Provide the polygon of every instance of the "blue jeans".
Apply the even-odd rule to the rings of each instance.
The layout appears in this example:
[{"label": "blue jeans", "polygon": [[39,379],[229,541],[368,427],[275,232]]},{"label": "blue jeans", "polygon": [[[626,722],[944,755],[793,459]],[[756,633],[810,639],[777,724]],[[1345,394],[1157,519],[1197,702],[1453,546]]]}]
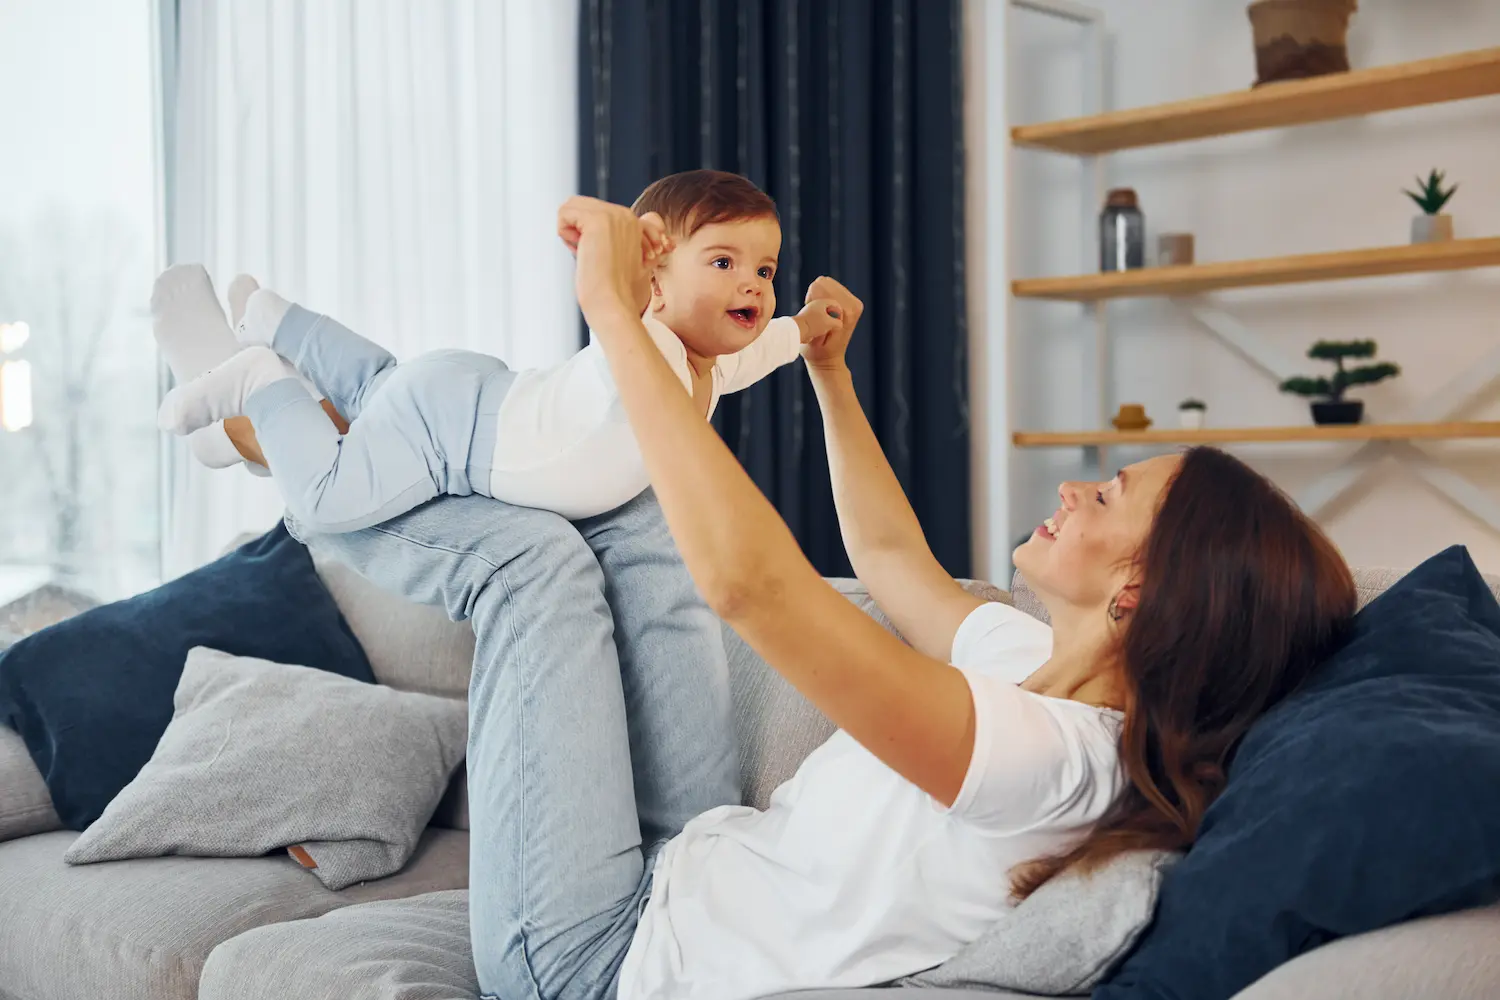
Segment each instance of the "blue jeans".
[{"label": "blue jeans", "polygon": [[[475,963],[481,990],[505,1000],[602,1000],[615,996],[621,962],[632,939],[656,847],[707,808],[741,801],[722,627],[700,599],[673,544],[654,496],[649,491],[614,512],[574,523],[548,512],[476,497],[438,499],[374,528],[319,537],[319,545],[370,579],[415,601],[444,607],[451,618],[473,621],[476,649],[470,690],[469,777],[471,825],[470,921]],[[343,410],[343,401],[325,384],[319,387]],[[307,532],[289,520],[299,538]]]},{"label": "blue jeans", "polygon": [[246,410],[289,510],[309,532],[343,532],[373,526],[441,495],[489,494],[500,406],[516,376],[499,359],[471,352],[447,350],[428,353],[399,366],[391,354],[329,317],[292,305],[276,329],[271,347],[313,383],[352,425],[342,436],[298,380],[288,377],[256,392],[246,400]]}]

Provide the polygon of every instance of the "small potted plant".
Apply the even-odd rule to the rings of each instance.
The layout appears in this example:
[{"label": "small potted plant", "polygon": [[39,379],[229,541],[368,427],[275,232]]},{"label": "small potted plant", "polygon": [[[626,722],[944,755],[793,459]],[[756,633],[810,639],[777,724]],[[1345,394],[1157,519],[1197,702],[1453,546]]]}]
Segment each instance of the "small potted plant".
[{"label": "small potted plant", "polygon": [[1193,398],[1188,398],[1178,404],[1180,424],[1183,429],[1201,429],[1204,425],[1206,408],[1206,404],[1200,400]]},{"label": "small potted plant", "polygon": [[1425,182],[1417,178],[1418,191],[1403,190],[1425,213],[1416,217],[1412,221],[1411,242],[1415,244],[1449,241],[1453,239],[1453,225],[1451,216],[1442,212],[1443,208],[1456,192],[1458,184],[1443,190],[1444,172],[1433,169]]},{"label": "small potted plant", "polygon": [[1345,390],[1358,385],[1370,385],[1401,374],[1398,366],[1386,361],[1345,369],[1344,359],[1373,359],[1377,349],[1374,340],[1359,341],[1318,341],[1306,352],[1309,358],[1334,362],[1337,370],[1331,378],[1298,376],[1287,379],[1280,386],[1281,391],[1308,397],[1322,397],[1311,403],[1312,418],[1316,424],[1357,424],[1363,419],[1363,401],[1344,399]]}]

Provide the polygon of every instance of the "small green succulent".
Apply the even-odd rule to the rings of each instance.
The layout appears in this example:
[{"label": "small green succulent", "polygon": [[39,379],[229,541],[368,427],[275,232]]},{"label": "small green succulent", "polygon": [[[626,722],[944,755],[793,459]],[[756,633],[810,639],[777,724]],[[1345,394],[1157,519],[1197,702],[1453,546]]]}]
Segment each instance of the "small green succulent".
[{"label": "small green succulent", "polygon": [[1437,215],[1456,192],[1458,185],[1454,185],[1445,191],[1442,186],[1445,173],[1434,168],[1425,182],[1419,176],[1416,180],[1420,193],[1405,189],[1402,191],[1410,198],[1428,215]]},{"label": "small green succulent", "polygon": [[1345,358],[1366,359],[1374,357],[1377,348],[1374,340],[1358,341],[1318,341],[1306,352],[1309,358],[1334,362],[1337,370],[1331,378],[1298,376],[1287,379],[1280,386],[1281,391],[1308,397],[1322,397],[1335,402],[1342,400],[1346,390],[1352,386],[1373,384],[1401,374],[1399,367],[1393,363],[1381,362],[1345,370],[1343,363]]}]

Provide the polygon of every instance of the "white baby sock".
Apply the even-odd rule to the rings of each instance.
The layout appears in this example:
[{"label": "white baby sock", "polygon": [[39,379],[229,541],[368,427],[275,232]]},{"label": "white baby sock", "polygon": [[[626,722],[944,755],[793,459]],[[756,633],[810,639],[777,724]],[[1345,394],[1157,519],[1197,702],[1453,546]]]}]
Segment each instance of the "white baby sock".
[{"label": "white baby sock", "polygon": [[224,419],[243,414],[246,400],[256,392],[278,381],[291,377],[287,364],[267,347],[251,347],[241,351],[219,366],[188,382],[178,385],[165,396],[158,414],[158,426],[164,431],[185,435]]},{"label": "white baby sock", "polygon": [[155,282],[151,299],[153,333],[163,356],[176,379],[182,381],[194,378],[236,353],[239,348],[217,299],[209,275],[200,264],[175,265],[162,273]]},{"label": "white baby sock", "polygon": [[227,468],[245,460],[230,439],[222,421],[195,430],[187,436],[187,442],[190,452],[199,463],[210,469]]},{"label": "white baby sock", "polygon": [[232,280],[227,290],[227,295],[230,308],[230,323],[234,328],[239,325],[245,314],[247,301],[252,294],[260,288],[256,279],[249,274],[239,274]]},{"label": "white baby sock", "polygon": [[[292,304],[271,291],[261,288],[253,276],[242,274],[232,280],[228,290],[232,322],[237,342],[243,346],[271,346],[277,328]],[[313,399],[321,401],[324,397],[315,385],[287,362],[289,374],[298,379]]]},{"label": "white baby sock", "polygon": [[[270,289],[254,288],[245,300],[243,315],[235,325],[234,335],[241,346],[271,346],[277,329],[292,305]],[[241,281],[237,277],[236,286]],[[243,292],[243,286],[237,290]]]},{"label": "white baby sock", "polygon": [[[167,269],[155,282],[151,299],[153,334],[174,378],[181,383],[193,379],[236,354],[239,348],[217,299],[209,275],[201,264],[182,264]],[[230,467],[244,460],[219,422],[198,429],[188,436],[189,452],[204,466],[215,469]],[[268,474],[262,467],[246,463],[253,472]]]}]

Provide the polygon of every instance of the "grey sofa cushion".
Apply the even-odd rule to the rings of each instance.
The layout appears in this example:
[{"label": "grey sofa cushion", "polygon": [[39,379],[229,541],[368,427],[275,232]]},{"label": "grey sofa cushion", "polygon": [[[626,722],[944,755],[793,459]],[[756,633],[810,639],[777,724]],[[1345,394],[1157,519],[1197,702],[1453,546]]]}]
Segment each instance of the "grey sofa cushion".
[{"label": "grey sofa cushion", "polygon": [[392,874],[405,863],[444,792],[465,748],[466,707],[459,701],[363,683],[315,669],[229,655],[200,647],[190,650],[174,701],[174,716],[149,762],[67,852],[66,862],[76,864],[173,854],[212,857],[254,857],[285,846],[331,890]]},{"label": "grey sofa cushion", "polygon": [[1418,920],[1362,935],[1341,939],[1296,957],[1237,994],[1234,1000],[1381,1000],[1492,1000],[1500,995],[1500,905]]},{"label": "grey sofa cushion", "polygon": [[467,698],[475,644],[470,622],[454,622],[439,608],[416,604],[382,589],[328,554],[315,534],[308,545],[316,569],[366,652],[377,682],[399,690],[418,692],[452,698]]},{"label": "grey sofa cushion", "polygon": [[1120,857],[1089,877],[1069,872],[1054,878],[991,926],[988,931],[941,966],[903,981],[909,985],[1011,989],[1052,996],[1081,994],[1093,987],[1127,954],[1152,920],[1163,875],[1179,855],[1163,852],[1134,852]]},{"label": "grey sofa cushion", "polygon": [[[472,1000],[478,992],[467,917],[467,892],[440,892],[419,897],[347,907],[316,919],[264,926],[226,942],[212,952],[202,972],[198,1000],[261,1000],[293,997],[304,1000]],[[882,1000],[1001,1000],[1024,995],[1005,992],[940,989],[903,989],[899,993],[872,989],[803,992],[787,995],[786,1000]]]},{"label": "grey sofa cushion", "polygon": [[0,725],[0,842],[50,831],[62,829],[62,823],[55,810],[45,782],[33,761],[22,737],[10,728]]},{"label": "grey sofa cushion", "polygon": [[158,858],[82,867],[67,867],[61,858],[77,835],[66,830],[0,844],[0,995],[8,1000],[76,1000],[87,997],[115,1000],[194,1000],[200,971],[210,951],[220,943],[257,926],[315,916],[350,904],[467,887],[468,836],[459,832],[429,829],[402,873],[337,892],[328,890],[284,855],[246,859]]},{"label": "grey sofa cushion", "polygon": [[314,1000],[472,1000],[479,992],[469,933],[467,892],[457,891],[348,907],[318,918],[264,926],[223,943],[212,952],[202,971],[198,1000],[264,1000],[269,997]]}]

